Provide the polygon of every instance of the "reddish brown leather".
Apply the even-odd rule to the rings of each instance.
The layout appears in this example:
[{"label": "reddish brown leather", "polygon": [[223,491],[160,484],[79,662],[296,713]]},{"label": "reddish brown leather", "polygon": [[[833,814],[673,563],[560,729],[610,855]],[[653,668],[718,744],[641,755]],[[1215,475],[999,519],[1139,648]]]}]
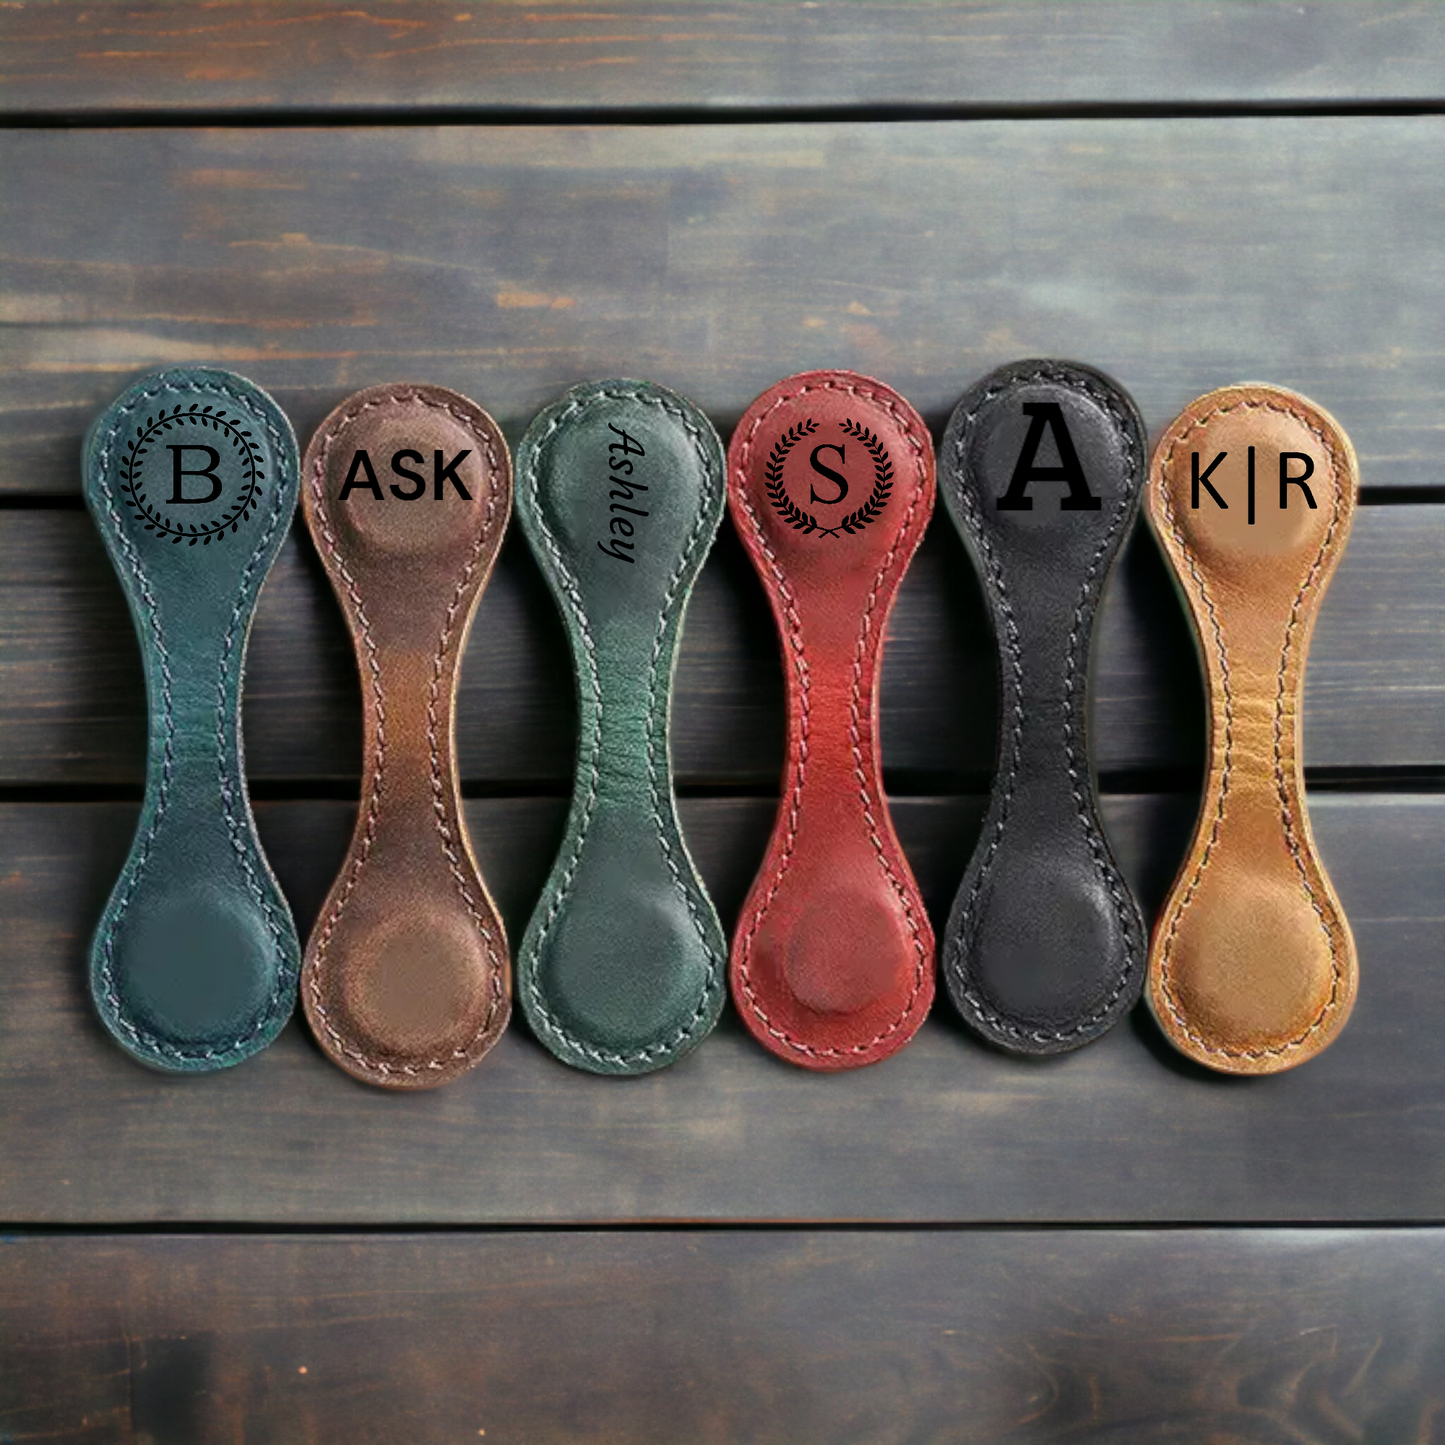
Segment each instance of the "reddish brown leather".
[{"label": "reddish brown leather", "polygon": [[[751,405],[734,432],[729,451],[729,501],[735,522],[768,594],[782,639],[788,710],[788,748],[779,812],[768,852],[736,926],[731,957],[731,993],[748,1029],[771,1051],[805,1068],[842,1069],[877,1062],[905,1045],[926,1015],[934,992],[934,940],[921,898],[892,828],[882,788],[877,709],[882,640],[897,587],[927,524],[935,498],[934,450],[914,408],[883,384],[852,372],[806,372],[777,384]],[[813,466],[815,459],[844,483]]]},{"label": "reddish brown leather", "polygon": [[[401,1090],[445,1083],[476,1064],[500,1035],[509,1016],[510,966],[503,926],[477,870],[460,805],[454,747],[456,680],[473,613],[504,534],[511,507],[511,460],[498,426],[475,402],[438,387],[399,385],[362,390],[331,414],[311,441],[302,470],[306,519],[354,637],[363,687],[365,771],[360,811],[350,851],[309,940],[301,980],[302,1003],[320,1046],[342,1069],[367,1082]],[[451,470],[461,487],[446,477],[447,463],[464,451],[469,454]],[[368,453],[370,474],[356,466],[358,450]]]}]

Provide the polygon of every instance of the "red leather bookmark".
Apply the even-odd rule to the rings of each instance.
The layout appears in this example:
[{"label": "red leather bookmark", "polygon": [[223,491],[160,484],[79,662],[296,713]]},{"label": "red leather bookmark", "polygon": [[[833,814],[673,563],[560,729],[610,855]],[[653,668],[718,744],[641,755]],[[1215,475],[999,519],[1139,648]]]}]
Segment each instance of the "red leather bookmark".
[{"label": "red leather bookmark", "polygon": [[782,640],[788,709],[788,746],[782,796],[769,850],[737,924],[731,955],[732,996],[750,1032],[771,1051],[801,1066],[820,1070],[859,1067],[885,1058],[907,1043],[927,1013],[934,991],[934,939],[920,896],[892,827],[882,789],[878,731],[878,697],[882,641],[894,596],[935,504],[934,455],[929,435],[915,410],[887,386],[853,372],[816,370],[783,380],[752,403],[734,432],[729,449],[729,501],[736,526],[768,593]]}]

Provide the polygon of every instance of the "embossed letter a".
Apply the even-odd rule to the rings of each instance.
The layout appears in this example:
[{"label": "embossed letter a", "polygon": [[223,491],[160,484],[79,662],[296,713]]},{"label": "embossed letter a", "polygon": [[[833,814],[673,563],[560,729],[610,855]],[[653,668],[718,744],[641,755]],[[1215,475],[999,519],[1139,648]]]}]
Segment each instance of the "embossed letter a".
[{"label": "embossed letter a", "polygon": [[[1057,402],[1023,403],[1022,412],[1032,420],[1008,488],[996,503],[999,510],[1032,510],[1033,502],[1026,492],[1030,483],[1036,481],[1062,481],[1068,484],[1069,494],[1060,501],[1060,510],[1101,510],[1101,500],[1091,493],[1060,406]],[[1057,466],[1040,466],[1035,462],[1046,424],[1052,432],[1061,464]]]}]

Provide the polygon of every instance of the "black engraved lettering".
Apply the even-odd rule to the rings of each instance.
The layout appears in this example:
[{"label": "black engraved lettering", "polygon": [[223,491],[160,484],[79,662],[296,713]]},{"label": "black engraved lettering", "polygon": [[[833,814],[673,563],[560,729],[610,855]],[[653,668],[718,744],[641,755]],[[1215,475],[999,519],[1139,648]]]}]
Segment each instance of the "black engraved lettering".
[{"label": "black engraved lettering", "polygon": [[[218,466],[220,457],[216,449],[204,444],[167,444],[173,455],[173,492],[169,501],[174,504],[198,504],[212,502],[221,495],[222,483],[214,468]],[[183,481],[186,476],[206,476],[211,482],[211,489],[205,496],[188,496],[184,494]],[[206,466],[197,468],[183,466],[183,453],[188,451],[204,451],[208,457]]]},{"label": "black engraved lettering", "polygon": [[[1008,487],[997,503],[998,510],[1032,510],[1033,502],[1027,494],[1028,485],[1036,481],[1066,482],[1069,494],[1060,500],[1060,510],[1101,510],[1101,499],[1091,493],[1060,404],[1053,402],[1023,403],[1022,412],[1030,418],[1030,425]],[[1036,460],[1046,427],[1051,431],[1060,459],[1059,466],[1041,466]]]},{"label": "black engraved lettering", "polygon": [[622,539],[634,536],[635,525],[627,517],[647,518],[650,512],[622,504],[642,499],[637,495],[648,490],[648,486],[632,478],[634,463],[628,458],[645,456],[645,448],[624,430],[609,422],[607,427],[622,440],[608,445],[610,475],[607,480],[610,487],[608,509],[610,513],[623,513],[627,516],[610,516],[607,522],[612,535],[607,542],[598,541],[599,550],[607,555],[628,563],[636,563],[632,552],[636,543]]},{"label": "black engraved lettering", "polygon": [[383,494],[372,467],[368,452],[363,449],[354,453],[351,465],[339,494],[338,500],[347,500],[351,492],[358,489],[370,491],[377,500],[383,500]]},{"label": "black engraved lettering", "polygon": [[1221,509],[1228,509],[1228,504],[1210,483],[1209,478],[1215,469],[1227,456],[1227,452],[1219,452],[1202,474],[1199,469],[1199,454],[1194,451],[1191,455],[1191,508],[1197,510],[1200,505],[1200,490],[1201,483]]},{"label": "black engraved lettering", "polygon": [[836,452],[841,463],[846,461],[844,445],[823,443],[814,447],[810,455],[810,464],[815,472],[836,482],[839,489],[836,496],[829,498],[818,494],[814,487],[810,486],[810,500],[814,503],[833,504],[843,501],[848,491],[848,483],[846,477],[818,460],[818,454],[822,451]]},{"label": "black engraved lettering", "polygon": [[444,482],[450,481],[462,499],[470,501],[472,497],[456,473],[456,469],[471,453],[470,449],[464,449],[454,458],[443,466],[444,454],[441,450],[434,451],[434,500],[442,500],[444,491]]},{"label": "black engraved lettering", "polygon": [[[1280,453],[1280,510],[1287,510],[1288,486],[1293,485],[1298,486],[1303,492],[1307,503],[1310,509],[1316,509],[1316,502],[1311,490],[1307,484],[1307,479],[1313,475],[1314,467],[1313,461],[1307,454],[1292,452]],[[1304,471],[1298,476],[1289,476],[1289,463],[1293,460],[1304,462]]]},{"label": "black engraved lettering", "polygon": [[425,478],[421,474],[402,465],[403,459],[410,459],[419,465],[423,460],[421,453],[412,449],[398,450],[393,456],[390,465],[393,473],[413,483],[412,489],[403,490],[394,484],[390,484],[390,491],[397,499],[410,501],[417,499],[424,495],[426,488]]}]

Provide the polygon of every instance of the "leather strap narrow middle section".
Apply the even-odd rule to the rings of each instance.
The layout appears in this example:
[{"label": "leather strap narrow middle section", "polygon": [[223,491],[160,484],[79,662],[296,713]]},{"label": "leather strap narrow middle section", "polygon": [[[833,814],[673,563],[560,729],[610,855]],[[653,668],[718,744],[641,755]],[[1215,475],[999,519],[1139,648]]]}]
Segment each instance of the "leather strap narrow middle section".
[{"label": "leather strap narrow middle section", "polygon": [[729,972],[734,1000],[750,1032],[771,1051],[805,1068],[837,1070],[877,1062],[906,1045],[928,1012],[934,989],[934,943],[922,900],[893,830],[882,786],[877,712],[882,643],[894,596],[931,515],[935,495],[933,450],[926,429],[911,405],[882,383],[848,371],[816,371],[793,376],[757,398],[738,423],[729,447],[729,500],[735,522],[769,598],[781,638],[788,707],[786,763],[779,809],[768,852],[736,926]]}]

